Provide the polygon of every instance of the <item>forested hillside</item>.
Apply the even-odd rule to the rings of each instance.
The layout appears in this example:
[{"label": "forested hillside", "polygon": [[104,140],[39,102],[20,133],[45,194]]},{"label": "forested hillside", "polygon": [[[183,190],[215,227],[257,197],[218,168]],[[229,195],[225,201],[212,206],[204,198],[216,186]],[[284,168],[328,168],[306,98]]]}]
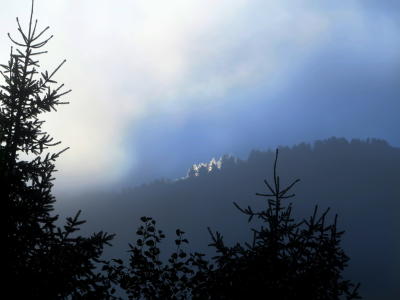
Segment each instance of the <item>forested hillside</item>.
[{"label": "forested hillside", "polygon": [[[399,268],[399,238],[398,240],[400,197],[400,149],[391,146],[383,140],[347,140],[340,138],[331,138],[311,144],[301,144],[290,147],[281,147],[279,169],[283,183],[299,178],[301,182],[293,189],[297,196],[292,200],[294,207],[294,214],[300,218],[311,214],[314,205],[318,204],[321,209],[332,207],[331,214],[339,213],[339,228],[347,230],[343,240],[344,248],[351,258],[349,270],[350,276],[362,282],[361,290],[366,299],[389,299],[399,292],[395,273]],[[246,161],[226,155],[222,159],[190,168],[187,177],[176,180],[160,180],[138,187],[128,187],[122,191],[105,193],[88,193],[78,202],[85,212],[84,217],[89,219],[87,228],[100,228],[117,234],[115,245],[108,253],[112,256],[118,256],[135,237],[136,228],[142,215],[153,216],[167,233],[167,238],[172,235],[176,228],[181,228],[186,232],[193,250],[210,251],[207,246],[210,241],[207,226],[222,232],[227,242],[250,239],[247,220],[233,205],[233,201],[243,206],[261,207],[266,204],[254,194],[265,191],[264,178],[270,177],[274,155],[273,151],[253,150]],[[167,241],[162,247],[168,248],[174,244]]]}]

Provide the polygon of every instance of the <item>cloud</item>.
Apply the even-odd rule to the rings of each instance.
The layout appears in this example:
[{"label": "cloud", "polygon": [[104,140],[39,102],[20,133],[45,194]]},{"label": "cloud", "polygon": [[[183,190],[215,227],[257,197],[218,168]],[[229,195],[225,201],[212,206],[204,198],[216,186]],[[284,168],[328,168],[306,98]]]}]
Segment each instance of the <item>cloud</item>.
[{"label": "cloud", "polygon": [[[352,39],[368,34],[372,24],[393,29],[392,19],[385,17],[374,23],[367,15],[373,13],[373,5],[384,6],[371,2],[362,10],[357,10],[361,2],[356,1],[346,4],[317,5],[310,1],[287,1],[201,0],[183,1],[143,0],[135,1],[85,0],[55,1],[43,0],[36,3],[36,15],[42,25],[50,25],[55,37],[48,48],[50,53],[43,61],[45,66],[54,66],[66,56],[68,63],[58,74],[58,79],[74,90],[67,98],[72,103],[48,117],[48,128],[53,135],[71,148],[58,162],[60,172],[57,185],[65,189],[112,182],[120,179],[132,165],[136,165],[143,159],[141,135],[146,133],[146,125],[149,119],[174,114],[176,123],[184,125],[187,117],[194,110],[199,110],[203,107],[228,103],[226,98],[261,87],[270,94],[277,93],[286,87],[292,75],[311,57],[321,49],[335,32],[349,32],[348,38]],[[16,27],[12,15],[20,15],[24,21],[29,13],[29,0],[9,3],[0,13],[1,27],[11,31]],[[8,46],[1,46],[0,53],[2,60],[7,59]],[[160,148],[156,141],[147,147]],[[6,35],[2,36],[1,44],[6,45]],[[135,134],[139,128],[144,131],[140,134]],[[211,131],[205,136],[214,136]],[[221,135],[218,141],[223,142]]]}]

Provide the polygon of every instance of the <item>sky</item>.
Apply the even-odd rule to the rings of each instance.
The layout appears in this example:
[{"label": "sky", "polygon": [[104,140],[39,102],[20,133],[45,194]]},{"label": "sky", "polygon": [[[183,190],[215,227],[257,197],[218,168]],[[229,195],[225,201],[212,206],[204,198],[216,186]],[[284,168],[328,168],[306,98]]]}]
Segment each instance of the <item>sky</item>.
[{"label": "sky", "polygon": [[[400,148],[399,119],[400,105],[400,2],[395,0],[304,1],[220,0],[35,0],[35,15],[41,27],[50,26],[49,32],[55,36],[46,49],[50,52],[41,58],[42,68],[51,70],[66,57],[67,62],[55,77],[73,91],[65,99],[71,103],[46,116],[46,129],[57,139],[70,148],[57,162],[58,171],[56,185],[59,191],[78,190],[123,182],[135,185],[161,177],[171,178],[183,176],[191,165],[230,153],[245,158],[251,149],[263,149],[336,136],[350,138],[381,138]],[[15,17],[19,16],[23,26],[27,25],[31,0],[0,1],[0,62],[7,62],[10,47],[7,32],[17,36]]]}]

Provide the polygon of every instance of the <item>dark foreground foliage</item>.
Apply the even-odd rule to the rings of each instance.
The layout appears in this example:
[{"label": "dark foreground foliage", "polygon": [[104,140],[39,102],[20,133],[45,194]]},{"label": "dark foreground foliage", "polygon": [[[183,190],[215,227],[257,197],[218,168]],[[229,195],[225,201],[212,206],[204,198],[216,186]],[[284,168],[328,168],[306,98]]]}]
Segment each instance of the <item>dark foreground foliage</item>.
[{"label": "dark foreground foliage", "polygon": [[317,207],[310,218],[295,222],[291,215],[292,206],[281,203],[295,195],[288,193],[297,181],[282,189],[280,179],[277,173],[277,152],[274,167],[273,183],[265,182],[268,193],[259,195],[266,198],[264,211],[253,211],[251,207],[242,208],[235,204],[249,219],[258,218],[264,225],[252,229],[253,240],[251,244],[226,245],[220,233],[209,230],[212,240],[211,246],[216,250],[216,256],[208,260],[204,254],[186,251],[188,242],[180,229],[176,231],[176,251],[166,260],[162,260],[159,245],[165,237],[152,218],[142,217],[143,224],[137,230],[138,239],[134,245],[130,245],[130,260],[128,264],[119,259],[105,261],[101,259],[103,247],[110,242],[113,236],[102,232],[96,233],[89,237],[83,237],[76,234],[83,221],[79,220],[79,211],[74,218],[68,218],[65,227],[56,226],[57,216],[52,214],[55,198],[51,193],[55,160],[63,151],[51,154],[46,149],[57,144],[42,128],[43,121],[38,118],[43,113],[55,110],[58,105],[65,104],[59,98],[70,91],[62,91],[63,85],[57,86],[53,76],[65,61],[52,72],[39,72],[37,56],[46,53],[40,49],[52,38],[42,38],[48,27],[41,31],[37,30],[37,21],[33,22],[31,13],[27,32],[23,31],[18,20],[18,29],[21,39],[17,41],[10,37],[17,49],[11,49],[10,59],[7,65],[1,65],[4,82],[0,88],[0,193],[6,231],[5,241],[6,251],[4,258],[5,292],[15,299],[115,299],[115,287],[122,290],[132,299],[358,299],[357,286],[342,278],[342,271],[346,266],[348,258],[340,247],[341,232],[337,231],[336,216],[332,224],[327,222],[327,210],[319,214]]},{"label": "dark foreground foliage", "polygon": [[1,86],[0,95],[0,196],[6,235],[4,240],[6,251],[4,255],[4,272],[6,279],[6,294],[13,295],[12,299],[60,299],[68,297],[77,298],[83,297],[106,298],[109,281],[95,270],[104,246],[113,236],[100,232],[88,237],[78,236],[74,234],[84,222],[78,219],[79,211],[74,218],[68,218],[64,228],[56,227],[57,216],[52,214],[55,198],[51,193],[55,160],[63,151],[56,153],[48,153],[47,149],[58,144],[42,128],[44,121],[39,119],[41,114],[55,110],[57,106],[63,104],[59,98],[70,91],[62,91],[63,85],[58,85],[53,77],[64,61],[52,72],[39,72],[38,56],[45,53],[42,49],[52,37],[43,38],[48,28],[40,31],[32,18],[33,6],[27,32],[23,30],[18,19],[19,42],[9,35],[15,47],[11,49],[10,58],[7,65],[1,65],[4,82]]},{"label": "dark foreground foliage", "polygon": [[209,229],[212,240],[210,246],[215,248],[217,255],[208,261],[201,253],[189,253],[184,250],[188,241],[183,237],[184,232],[177,230],[176,250],[165,263],[160,260],[159,244],[164,237],[163,231],[157,230],[155,220],[142,216],[142,224],[137,231],[138,239],[135,246],[130,246],[130,262],[127,267],[121,260],[114,260],[113,264],[105,266],[105,270],[110,271],[123,289],[127,291],[131,299],[257,299],[261,298],[272,299],[358,299],[357,286],[342,277],[342,272],[349,259],[340,247],[340,241],[343,231],[337,231],[337,215],[332,223],[327,222],[328,209],[319,214],[317,206],[309,218],[297,222],[291,217],[292,205],[283,205],[282,201],[294,197],[289,191],[299,180],[282,189],[277,171],[277,151],[274,167],[273,183],[265,182],[268,193],[258,195],[266,198],[265,210],[254,212],[250,206],[244,209],[235,204],[237,208],[249,217],[250,222],[254,217],[260,219],[264,225],[259,228],[252,228],[253,238],[252,243],[238,244],[231,246],[225,245],[222,235]]}]

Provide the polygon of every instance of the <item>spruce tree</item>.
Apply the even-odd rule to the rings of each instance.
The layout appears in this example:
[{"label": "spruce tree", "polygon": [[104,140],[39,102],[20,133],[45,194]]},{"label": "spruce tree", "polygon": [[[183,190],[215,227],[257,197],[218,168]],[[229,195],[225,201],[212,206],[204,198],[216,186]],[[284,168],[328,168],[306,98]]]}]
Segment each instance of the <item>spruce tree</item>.
[{"label": "spruce tree", "polygon": [[261,226],[252,228],[253,237],[252,242],[243,244],[239,243],[233,246],[228,246],[223,242],[223,237],[220,233],[209,230],[212,238],[211,246],[215,247],[217,254],[214,258],[217,266],[207,278],[207,284],[206,295],[211,299],[271,299],[294,300],[310,299],[319,300],[361,299],[358,291],[359,285],[343,278],[343,271],[347,266],[349,258],[341,247],[341,239],[344,232],[337,229],[337,215],[333,218],[333,222],[328,221],[329,208],[320,213],[317,205],[310,217],[298,220],[292,216],[292,203],[286,204],[283,202],[296,196],[290,191],[300,180],[296,180],[287,186],[283,188],[277,171],[278,149],[276,153],[273,169],[273,178],[272,183],[264,179],[268,192],[255,194],[266,199],[264,209],[255,212],[250,206],[243,208],[234,203],[240,211],[249,217],[249,222],[254,218],[258,218],[261,222]]},{"label": "spruce tree", "polygon": [[329,208],[319,214],[317,206],[310,217],[298,220],[292,216],[292,204],[285,205],[285,201],[295,196],[290,190],[300,181],[297,180],[283,188],[277,171],[278,149],[273,166],[273,182],[264,181],[269,192],[256,194],[266,198],[264,209],[255,212],[250,206],[243,208],[234,203],[237,208],[249,218],[249,223],[254,218],[261,220],[261,226],[251,228],[253,237],[251,243],[237,243],[232,246],[225,244],[222,233],[209,231],[212,239],[210,246],[216,251],[216,255],[210,259],[198,252],[189,253],[185,251],[188,240],[184,238],[184,232],[178,229],[176,233],[176,250],[166,262],[161,259],[159,245],[165,236],[163,232],[157,229],[155,220],[148,217],[142,217],[143,224],[137,230],[138,238],[135,245],[130,245],[130,259],[127,267],[122,260],[113,260],[113,264],[106,264],[105,268],[127,293],[130,299],[241,299],[320,300],[361,299],[358,291],[359,285],[343,278],[343,271],[347,266],[349,258],[341,247],[341,239],[344,232],[337,229],[337,214],[330,223],[328,217]]},{"label": "spruce tree", "polygon": [[110,283],[108,279],[96,271],[96,264],[99,260],[104,246],[112,239],[111,235],[101,232],[96,233],[89,237],[78,236],[76,232],[84,221],[79,220],[79,211],[74,218],[67,218],[66,224],[61,228],[55,226],[58,216],[53,213],[55,198],[52,193],[55,168],[55,161],[65,149],[51,154],[50,148],[60,144],[43,130],[43,114],[56,110],[59,105],[67,104],[60,99],[71,91],[64,89],[64,85],[56,83],[54,76],[65,62],[65,59],[52,72],[40,71],[38,57],[48,52],[43,49],[53,36],[45,37],[49,27],[39,30],[37,20],[33,21],[33,2],[27,31],[23,30],[17,17],[19,40],[8,34],[13,45],[8,63],[1,66],[2,81],[0,91],[0,195],[6,235],[4,240],[6,251],[4,255],[7,294],[13,295],[12,299],[42,299],[89,298],[104,299],[109,298]]}]

